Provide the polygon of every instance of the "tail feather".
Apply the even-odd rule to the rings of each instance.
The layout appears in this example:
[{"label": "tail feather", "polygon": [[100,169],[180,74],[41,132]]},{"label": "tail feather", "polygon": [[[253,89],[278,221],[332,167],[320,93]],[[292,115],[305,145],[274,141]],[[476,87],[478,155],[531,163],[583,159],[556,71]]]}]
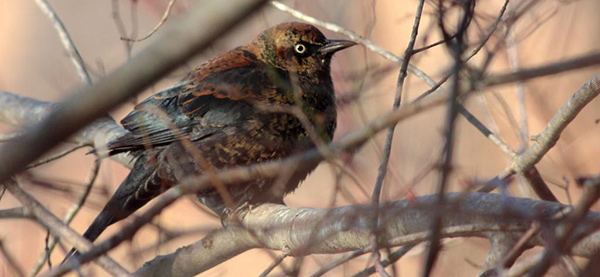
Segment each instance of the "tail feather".
[{"label": "tail feather", "polygon": [[[115,217],[105,210],[99,214],[83,235],[83,237],[92,242],[96,240],[107,227],[114,223],[113,218]],[[73,247],[69,252],[61,263],[62,265],[70,259],[70,258],[78,256],[80,254],[78,250]]]},{"label": "tail feather", "polygon": [[[132,170],[125,180],[124,180],[103,209],[82,236],[92,242],[96,240],[108,226],[125,218],[137,210],[159,194],[165,189],[159,186],[154,183],[161,183],[161,179],[155,174],[156,166],[148,166],[148,161],[146,156],[141,156],[136,162]],[[65,263],[70,259],[80,254],[74,247],[69,252],[61,264]]]}]

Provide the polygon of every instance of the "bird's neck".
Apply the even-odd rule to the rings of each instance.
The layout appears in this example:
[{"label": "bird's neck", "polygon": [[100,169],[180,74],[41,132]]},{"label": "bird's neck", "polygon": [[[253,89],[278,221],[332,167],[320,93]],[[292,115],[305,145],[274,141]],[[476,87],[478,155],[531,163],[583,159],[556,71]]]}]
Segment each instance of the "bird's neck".
[{"label": "bird's neck", "polygon": [[334,90],[333,83],[330,76],[329,67],[318,74],[312,74],[300,72],[291,72],[272,67],[268,70],[270,73],[270,77],[277,87],[278,93],[284,96],[284,104],[300,107],[304,114],[315,128],[322,138],[329,142],[332,138],[335,130],[337,116]]},{"label": "bird's neck", "polygon": [[[297,82],[298,86],[294,86],[296,95],[299,95],[300,99],[296,96],[295,104],[302,107],[304,113],[315,127],[318,134],[327,141],[331,141],[336,127],[337,118],[335,97],[333,84],[329,72],[316,75],[309,75],[297,74]],[[290,79],[294,82],[294,76]]]}]

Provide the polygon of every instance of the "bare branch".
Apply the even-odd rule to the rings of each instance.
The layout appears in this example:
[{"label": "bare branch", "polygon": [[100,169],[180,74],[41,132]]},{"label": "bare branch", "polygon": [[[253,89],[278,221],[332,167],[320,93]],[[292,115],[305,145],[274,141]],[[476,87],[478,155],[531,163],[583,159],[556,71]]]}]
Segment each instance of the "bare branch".
[{"label": "bare branch", "polygon": [[[31,196],[20,188],[14,180],[9,181],[4,183],[4,185],[11,193],[17,199],[31,212],[38,222],[48,229],[56,236],[60,237],[77,246],[78,249],[88,250],[92,247],[91,243],[79,235],[73,230],[62,222],[53,214]],[[96,260],[96,262],[109,272],[115,275],[123,276],[130,275],[123,267],[107,256],[103,256]]]},{"label": "bare branch", "polygon": [[129,42],[140,42],[147,39],[151,36],[165,23],[168,18],[173,7],[176,1],[177,0],[170,0],[168,4],[167,8],[158,24],[145,36],[139,39],[135,39],[123,37],[121,37],[121,39]]},{"label": "bare branch", "polygon": [[61,158],[73,152],[86,146],[86,145],[81,143],[74,146],[60,152],[49,157],[43,159],[39,161],[33,163],[27,166],[26,169],[31,169],[39,166],[53,161]]},{"label": "bare branch", "polygon": [[[410,60],[414,53],[414,48],[416,41],[424,5],[425,1],[421,0],[418,3],[414,21],[408,45],[405,51],[404,57],[402,60],[401,67],[398,76],[394,101],[392,107],[392,111],[397,110],[401,104],[404,85]],[[394,133],[396,125],[392,125],[387,131],[385,143],[378,172],[371,199],[375,215],[379,214],[377,210],[380,202],[381,192],[386,175],[388,171],[388,165],[393,143]],[[381,263],[378,241],[379,241],[378,235],[375,231],[379,223],[379,218],[374,215],[372,222],[372,227],[373,231],[372,238],[372,256],[378,268],[381,275],[385,276],[386,274]]]},{"label": "bare branch", "polygon": [[[349,206],[330,209],[295,208],[272,204],[263,204],[241,217],[241,226],[232,226],[216,231],[198,242],[180,249],[174,253],[157,257],[140,268],[136,274],[144,276],[177,276],[197,274],[250,248],[265,247],[276,250],[290,249],[290,255],[305,255],[313,253],[338,253],[366,247],[370,245],[370,205],[362,206]],[[550,220],[556,212],[567,207],[558,203],[537,201],[523,198],[512,198],[501,195],[473,193],[469,194],[451,193],[446,196],[446,206],[438,207],[436,195],[423,196],[413,200],[403,200],[388,204],[383,204],[380,208],[382,223],[381,230],[384,245],[392,246],[422,242],[428,239],[431,219],[435,210],[444,211],[442,237],[468,236],[488,237],[499,232],[505,233],[522,234],[527,231],[532,216],[544,221]],[[596,231],[573,248],[573,254],[587,256],[600,248],[600,231]],[[580,228],[585,229],[600,223],[600,213],[589,213]],[[543,246],[544,242],[540,236],[534,236],[530,243]],[[507,209],[513,212],[511,217],[506,217]],[[311,239],[328,242],[326,243],[315,243]],[[519,207],[520,213],[515,213],[514,207]],[[317,235],[313,235],[316,229]]]},{"label": "bare branch", "polygon": [[[56,103],[51,103],[13,94],[9,92],[0,90],[0,121],[24,128],[30,127],[42,121],[57,105]],[[127,132],[123,127],[119,125],[110,117],[104,117],[95,121],[70,139],[73,142],[80,145],[92,145],[97,148],[102,147],[112,140],[123,135]],[[132,158],[126,154],[111,156],[111,159],[124,165],[127,167],[131,167]],[[24,132],[18,132],[20,138]]]},{"label": "bare branch", "polygon": [[35,2],[42,11],[53,23],[54,27],[59,35],[61,42],[67,51],[71,60],[77,71],[83,83],[87,85],[91,85],[92,81],[90,76],[85,66],[85,63],[66,29],[66,28],[56,13],[50,5],[46,0],[35,0]]},{"label": "bare branch", "polygon": [[509,167],[504,172],[501,176],[502,177],[514,174],[516,172],[523,172],[540,161],[543,156],[556,144],[562,132],[568,125],[587,104],[600,94],[600,73],[589,80],[576,92],[570,98],[559,110],[553,117],[542,132],[534,137],[534,141],[526,151],[518,156]]},{"label": "bare branch", "polygon": [[[84,189],[81,194],[78,198],[76,202],[68,211],[63,220],[63,222],[68,226],[83,206],[88,197],[92,187],[96,180],[100,169],[101,160],[97,159],[94,162],[90,172],[83,185]],[[59,240],[52,236],[47,243],[47,251],[41,253],[30,275],[30,276],[34,276],[38,274],[44,264],[48,259],[57,244],[58,244]]]},{"label": "bare branch", "polygon": [[282,263],[285,258],[289,256],[289,254],[288,253],[284,253],[276,257],[276,259],[258,276],[261,277],[267,277],[270,272],[276,267]]},{"label": "bare branch", "polygon": [[20,207],[16,208],[12,208],[8,209],[0,210],[0,218],[33,218],[33,215],[24,207]]},{"label": "bare branch", "polygon": [[477,85],[478,88],[490,87],[514,82],[527,80],[540,77],[552,75],[577,69],[600,65],[600,53],[594,53],[562,61],[548,64],[536,67],[529,68],[525,68],[509,73],[493,75],[488,76]]}]

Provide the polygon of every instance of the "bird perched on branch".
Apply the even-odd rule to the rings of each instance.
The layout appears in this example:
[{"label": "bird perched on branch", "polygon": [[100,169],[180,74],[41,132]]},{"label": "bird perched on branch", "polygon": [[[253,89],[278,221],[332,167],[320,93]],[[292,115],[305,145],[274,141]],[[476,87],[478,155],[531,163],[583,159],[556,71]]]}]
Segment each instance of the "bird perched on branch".
[{"label": "bird perched on branch", "polygon": [[[334,53],[356,43],[344,40],[329,40],[313,25],[294,22],[281,24],[264,31],[249,43],[210,59],[192,71],[178,84],[152,96],[142,102],[120,123],[130,132],[106,145],[110,155],[127,152],[136,157],[135,166],[84,234],[92,242],[110,225],[127,217],[152,199],[190,175],[197,175],[212,169],[221,169],[280,159],[316,147],[307,130],[313,130],[317,137],[325,141],[331,141],[336,125],[336,109],[333,83],[330,74],[330,62]],[[305,177],[318,165],[314,163],[297,167],[280,189],[274,189],[275,180],[265,178],[229,185],[219,191],[215,187],[196,193],[201,202],[220,215],[244,205],[254,205],[267,202],[281,203],[284,195],[294,190]],[[295,106],[312,126],[308,127],[296,114],[289,112]],[[65,260],[77,252],[73,249]]]}]

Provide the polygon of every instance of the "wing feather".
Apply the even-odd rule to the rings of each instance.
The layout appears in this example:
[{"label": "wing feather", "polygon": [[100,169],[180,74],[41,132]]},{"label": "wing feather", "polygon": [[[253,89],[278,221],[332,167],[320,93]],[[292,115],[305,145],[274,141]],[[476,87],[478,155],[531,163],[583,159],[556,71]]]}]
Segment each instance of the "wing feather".
[{"label": "wing feather", "polygon": [[250,102],[271,98],[278,92],[269,77],[268,72],[260,61],[247,48],[239,47],[206,62],[187,75],[180,83],[156,94],[138,104],[130,114],[120,122],[130,133],[114,140],[108,144],[109,154],[115,154],[123,152],[140,150],[163,145],[167,145],[177,140],[184,139],[196,140],[207,137],[218,130],[213,126],[224,126],[239,121],[239,117],[250,108]]}]

